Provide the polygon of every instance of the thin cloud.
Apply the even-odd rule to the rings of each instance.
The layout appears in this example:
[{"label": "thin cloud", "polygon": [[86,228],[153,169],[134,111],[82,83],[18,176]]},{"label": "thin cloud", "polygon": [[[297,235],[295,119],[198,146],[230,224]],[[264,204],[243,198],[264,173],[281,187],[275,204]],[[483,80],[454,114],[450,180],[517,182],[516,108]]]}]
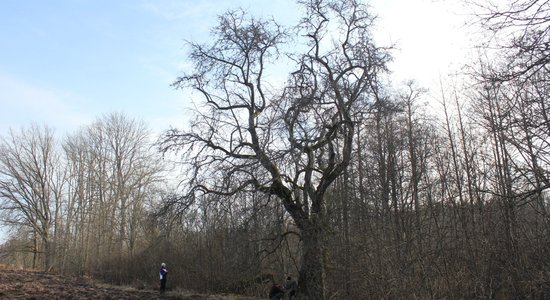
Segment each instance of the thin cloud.
[{"label": "thin cloud", "polygon": [[2,96],[0,100],[1,113],[2,117],[0,123],[0,134],[5,134],[9,128],[15,128],[35,123],[45,123],[49,126],[62,129],[79,126],[91,119],[89,114],[77,110],[75,106],[78,106],[78,97],[68,92],[58,92],[46,89],[0,73],[0,90],[2,90]]}]

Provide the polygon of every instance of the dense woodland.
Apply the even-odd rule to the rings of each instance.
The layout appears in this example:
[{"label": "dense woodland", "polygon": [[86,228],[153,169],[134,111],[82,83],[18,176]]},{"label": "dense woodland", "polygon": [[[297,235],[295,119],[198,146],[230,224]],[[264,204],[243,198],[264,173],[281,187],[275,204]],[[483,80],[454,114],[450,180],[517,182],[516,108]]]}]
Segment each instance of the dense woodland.
[{"label": "dense woodland", "polygon": [[[530,0],[478,5],[475,25],[488,35],[480,44],[478,59],[453,78],[454,85],[442,83],[439,91],[428,91],[412,82],[394,83],[387,68],[392,53],[391,46],[377,45],[372,37],[373,16],[361,1],[302,1],[304,18],[297,28],[286,28],[270,20],[260,20],[239,9],[220,16],[211,44],[189,44],[194,71],[175,80],[174,87],[194,92],[201,103],[187,129],[170,129],[159,137],[152,135],[144,124],[121,113],[107,115],[63,138],[45,125],[30,125],[0,137],[0,211],[3,224],[11,229],[9,240],[0,247],[0,260],[6,264],[67,274],[87,274],[115,283],[157,282],[159,262],[167,262],[170,275],[169,286],[205,292],[228,292],[264,296],[270,280],[281,282],[289,275],[299,279],[301,299],[541,299],[550,297],[550,119],[550,2]],[[274,83],[271,68],[282,61],[293,67],[283,88]],[[289,53],[285,43],[297,46]]]}]

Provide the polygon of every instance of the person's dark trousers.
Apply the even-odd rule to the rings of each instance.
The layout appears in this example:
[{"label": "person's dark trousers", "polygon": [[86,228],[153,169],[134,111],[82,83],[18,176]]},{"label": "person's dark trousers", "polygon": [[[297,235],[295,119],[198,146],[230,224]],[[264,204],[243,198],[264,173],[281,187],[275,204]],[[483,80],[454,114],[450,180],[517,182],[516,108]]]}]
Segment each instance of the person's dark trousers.
[{"label": "person's dark trousers", "polygon": [[163,294],[165,292],[166,288],[166,275],[164,275],[164,278],[160,280],[160,293]]},{"label": "person's dark trousers", "polygon": [[279,300],[283,298],[284,294],[285,293],[278,293],[274,295],[269,299],[272,300]]},{"label": "person's dark trousers", "polygon": [[289,298],[287,299],[291,300],[296,298],[295,297],[296,291],[290,291],[289,294]]}]

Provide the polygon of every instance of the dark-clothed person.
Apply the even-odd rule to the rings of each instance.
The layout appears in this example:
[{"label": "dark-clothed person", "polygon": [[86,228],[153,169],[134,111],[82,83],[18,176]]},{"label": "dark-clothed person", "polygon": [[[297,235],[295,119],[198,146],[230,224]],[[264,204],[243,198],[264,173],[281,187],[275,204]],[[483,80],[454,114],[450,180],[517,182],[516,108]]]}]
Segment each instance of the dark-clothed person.
[{"label": "dark-clothed person", "polygon": [[272,300],[279,300],[283,298],[285,290],[284,289],[282,285],[278,284],[273,284],[273,285],[270,290],[269,295],[269,299]]},{"label": "dark-clothed person", "polygon": [[288,276],[284,287],[288,294],[288,300],[292,300],[295,297],[298,286],[297,282],[289,276]]},{"label": "dark-clothed person", "polygon": [[166,289],[166,285],[167,275],[168,272],[166,268],[166,264],[162,262],[159,273],[160,277],[160,293],[163,295]]}]

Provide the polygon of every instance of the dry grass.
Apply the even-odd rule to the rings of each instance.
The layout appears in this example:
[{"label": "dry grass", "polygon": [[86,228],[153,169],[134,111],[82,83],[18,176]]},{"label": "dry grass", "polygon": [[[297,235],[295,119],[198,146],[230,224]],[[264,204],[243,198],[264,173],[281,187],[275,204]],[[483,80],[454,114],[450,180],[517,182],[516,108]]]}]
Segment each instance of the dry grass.
[{"label": "dry grass", "polygon": [[68,277],[40,272],[27,270],[15,270],[7,268],[0,268],[0,299],[24,299],[28,300],[49,299],[136,299],[205,300],[255,300],[259,299],[233,295],[206,295],[183,291],[168,291],[162,298],[157,290],[138,289],[133,287],[125,286],[114,286],[95,282],[89,278],[85,277]]}]

